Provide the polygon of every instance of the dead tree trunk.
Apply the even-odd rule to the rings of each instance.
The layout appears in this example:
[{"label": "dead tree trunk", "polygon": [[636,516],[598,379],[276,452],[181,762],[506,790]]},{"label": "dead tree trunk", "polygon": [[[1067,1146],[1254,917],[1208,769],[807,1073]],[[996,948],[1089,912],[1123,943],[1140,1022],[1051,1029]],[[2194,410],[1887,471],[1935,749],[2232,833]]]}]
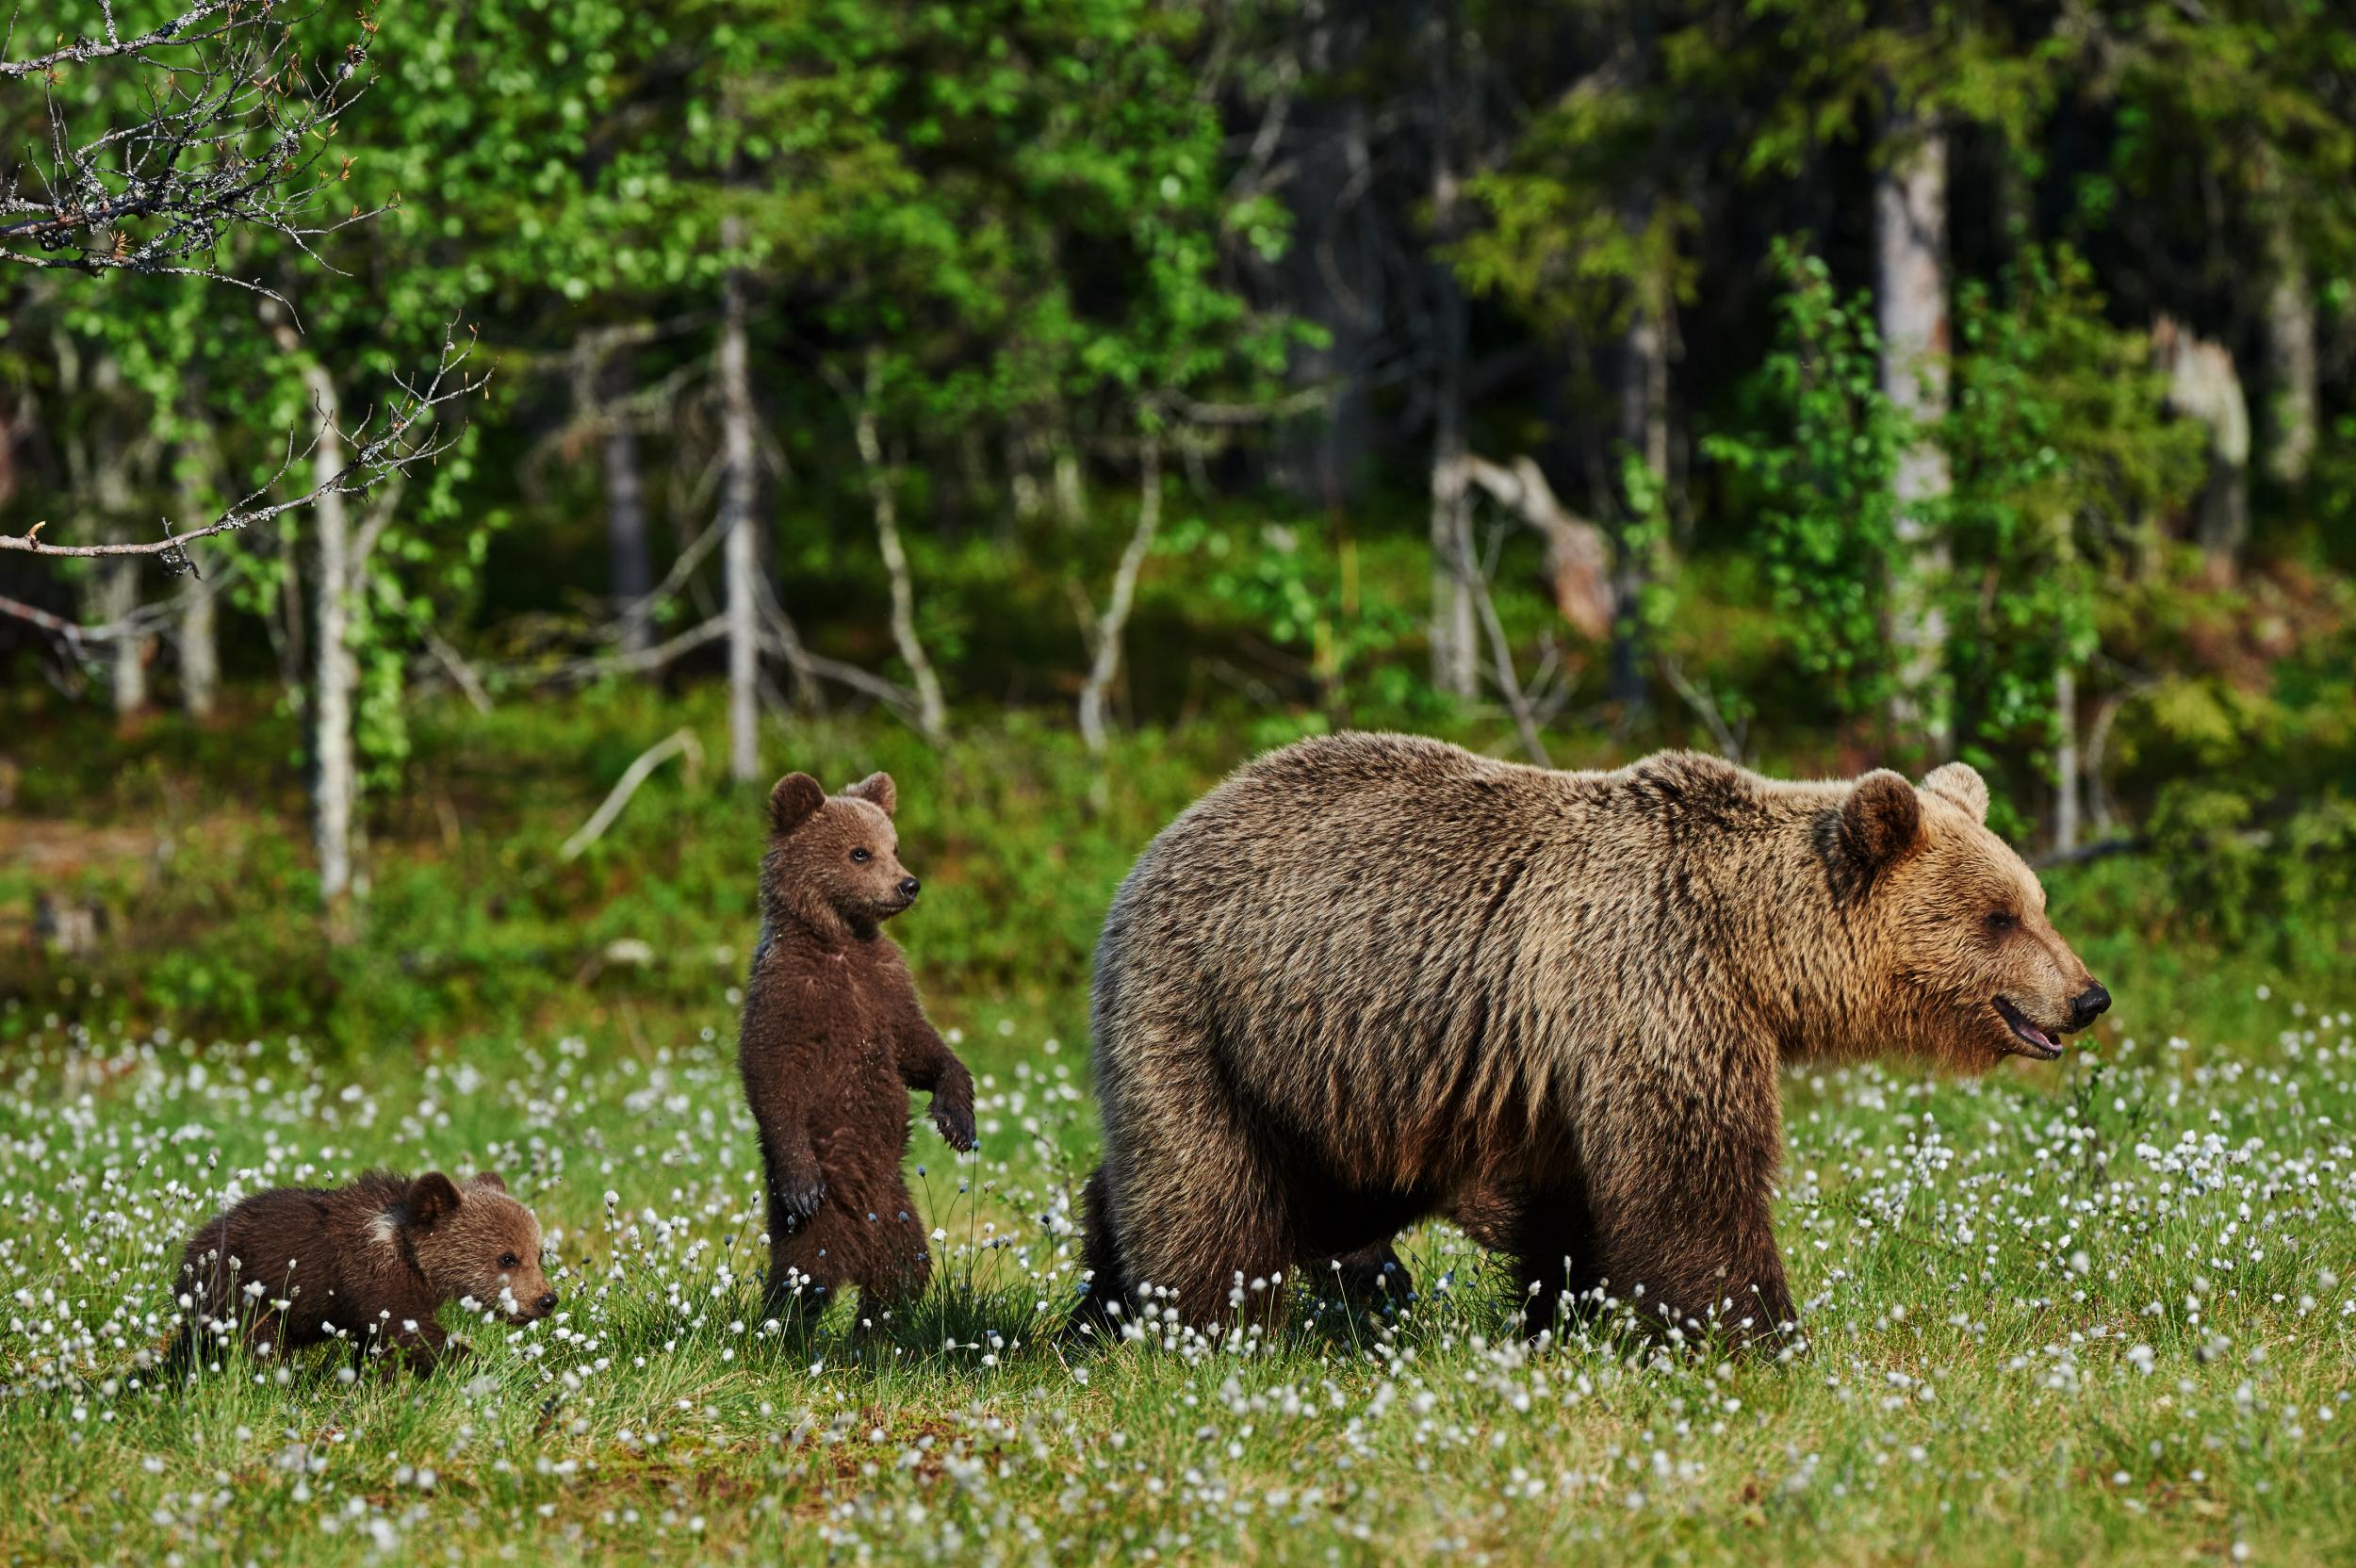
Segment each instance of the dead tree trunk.
[{"label": "dead tree trunk", "polygon": [[[349,899],[353,884],[353,828],[358,788],[353,718],[358,669],[352,644],[352,601],[357,589],[350,516],[345,498],[331,486],[313,508],[315,549],[315,674],[310,714],[315,773],[313,783],[315,827],[322,896],[332,914]],[[303,372],[314,406],[317,440],[313,452],[314,482],[328,486],[345,463],[337,424],[338,403],[333,380],[323,368],[314,365]]]},{"label": "dead tree trunk", "polygon": [[[217,585],[191,578],[182,587],[175,636],[183,711],[199,721],[208,719],[215,711],[220,678],[217,629]],[[202,476],[206,466],[205,450],[198,448],[183,453],[176,488],[183,516],[205,516],[206,497]]]},{"label": "dead tree trunk", "polygon": [[1479,646],[1473,589],[1468,450],[1464,429],[1464,305],[1453,280],[1443,271],[1439,277],[1442,363],[1437,385],[1431,476],[1432,601],[1430,622],[1432,679],[1437,690],[1467,700],[1477,694]]},{"label": "dead tree trunk", "polygon": [[[134,717],[148,707],[148,657],[152,647],[150,638],[121,635],[105,645],[112,710],[119,721]],[[98,562],[94,574],[91,620],[115,626],[134,615],[139,608],[140,564],[135,557]],[[105,517],[96,536],[111,540],[126,537],[123,529],[129,511],[128,489],[120,477],[120,452],[102,466],[93,499]]]},{"label": "dead tree trunk", "polygon": [[1897,506],[1890,598],[1890,635],[1899,671],[1890,716],[1897,736],[1943,756],[1951,744],[1944,663],[1945,616],[1939,601],[1948,569],[1948,554],[1930,519],[1930,509],[1951,488],[1947,459],[1930,429],[1946,416],[1949,326],[1944,275],[1947,192],[1947,150],[1944,136],[1912,109],[1893,108],[1884,129],[1884,162],[1874,180],[1882,392],[1918,426],[1911,444],[1900,459],[1893,485]]},{"label": "dead tree trunk", "polygon": [[[760,564],[754,519],[757,485],[755,419],[749,372],[746,283],[741,269],[730,266],[724,279],[724,308],[719,358],[723,427],[720,523],[724,532],[724,567],[728,662],[728,699],[731,777],[741,784],[758,781]],[[741,243],[741,222],[731,217],[722,222],[723,248],[732,249]]]},{"label": "dead tree trunk", "polygon": [[2168,378],[2168,402],[2171,410],[2202,425],[2208,433],[2208,472],[2194,518],[2194,534],[2214,577],[2228,582],[2237,574],[2239,556],[2248,532],[2248,472],[2251,437],[2248,401],[2230,351],[2223,344],[2201,339],[2165,315],[2155,322],[2152,335],[2156,357]]},{"label": "dead tree trunk", "polygon": [[879,391],[880,355],[871,352],[862,388],[856,399],[856,440],[868,474],[875,524],[891,590],[891,624],[896,646],[909,669],[916,694],[919,730],[929,740],[938,742],[946,731],[945,705],[941,684],[924,650],[915,624],[912,578],[899,529],[892,473],[886,462],[877,430],[875,408]]},{"label": "dead tree trunk", "polygon": [[[1431,478],[1431,534],[1432,590],[1430,627],[1432,676],[1435,689],[1466,700],[1478,694],[1480,645],[1474,587],[1467,437],[1465,430],[1466,307],[1454,274],[1445,262],[1435,259],[1432,264],[1437,365]],[[1431,26],[1429,42],[1434,70],[1433,102],[1436,120],[1432,189],[1433,238],[1445,241],[1456,234],[1461,190],[1451,144],[1454,108],[1447,22],[1443,16]]]},{"label": "dead tree trunk", "polygon": [[1110,692],[1121,666],[1125,625],[1134,603],[1136,585],[1157,532],[1162,502],[1159,438],[1150,433],[1142,439],[1137,517],[1129,541],[1117,566],[1110,597],[1094,629],[1090,667],[1079,699],[1078,723],[1088,750],[1101,755],[1109,739],[1108,710]]},{"label": "dead tree trunk", "polygon": [[[637,433],[628,416],[610,415],[601,447],[606,497],[610,598],[621,619],[619,647],[625,655],[643,655],[653,644],[649,607],[644,604],[653,581]],[[630,358],[627,351],[616,351],[606,371],[606,401],[612,409],[630,392]]]},{"label": "dead tree trunk", "polygon": [[[1669,466],[1669,376],[1670,340],[1667,325],[1655,310],[1640,307],[1632,318],[1622,346],[1621,441],[1644,466],[1657,486],[1666,487]],[[1655,559],[1664,542],[1634,538],[1637,520],[1633,497],[1624,497],[1624,523],[1615,553],[1612,596],[1619,610],[1612,628],[1609,694],[1623,705],[1640,706],[1646,698],[1638,612],[1645,584],[1659,563]]]},{"label": "dead tree trunk", "polygon": [[2315,302],[2305,258],[2285,214],[2277,213],[2269,226],[2268,244],[2271,277],[2265,320],[2271,387],[2267,471],[2279,483],[2294,487],[2305,482],[2317,442],[2317,346]]}]

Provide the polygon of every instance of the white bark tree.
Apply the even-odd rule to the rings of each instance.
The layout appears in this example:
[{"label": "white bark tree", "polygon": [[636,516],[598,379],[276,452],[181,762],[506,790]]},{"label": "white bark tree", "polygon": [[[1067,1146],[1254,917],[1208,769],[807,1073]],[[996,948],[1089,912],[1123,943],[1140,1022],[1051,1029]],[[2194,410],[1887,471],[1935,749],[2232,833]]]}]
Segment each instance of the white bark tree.
[{"label": "white bark tree", "polygon": [[2274,480],[2289,487],[2302,483],[2310,470],[2317,442],[2318,357],[2315,299],[2305,256],[2285,214],[2278,214],[2269,224],[2268,240],[2270,276],[2265,323],[2271,390],[2267,471]]},{"label": "white bark tree", "polygon": [[[653,645],[652,626],[646,601],[653,584],[637,432],[628,415],[617,413],[609,417],[601,442],[609,564],[609,596],[620,619],[619,647],[626,656],[643,656]],[[618,404],[629,393],[630,357],[626,351],[615,352],[605,373],[608,401]]]},{"label": "white bark tree", "polygon": [[891,625],[896,646],[909,669],[916,697],[918,728],[929,740],[937,742],[946,733],[945,703],[940,680],[924,650],[915,623],[912,576],[899,530],[893,472],[886,461],[875,411],[880,389],[880,353],[870,352],[862,386],[855,394],[843,389],[853,405],[857,446],[866,469],[879,549],[886,566],[891,596]]},{"label": "white bark tree", "polygon": [[[333,377],[316,362],[305,368],[303,378],[314,407],[316,441],[312,454],[315,482],[326,487],[312,509],[314,636],[314,674],[309,713],[314,770],[313,788],[315,832],[322,898],[332,914],[348,901],[353,889],[353,836],[358,777],[353,716],[359,672],[352,643],[352,607],[359,582],[351,518],[345,496],[332,482],[344,462],[338,421],[339,403]],[[282,347],[293,352],[292,333],[281,328]]]},{"label": "white bark tree", "polygon": [[1875,176],[1875,227],[1882,390],[1894,405],[1924,429],[1898,463],[1894,482],[1897,510],[1890,589],[1890,636],[1899,671],[1890,717],[1897,735],[1943,757],[1952,743],[1945,662],[1946,622],[1939,600],[1948,570],[1948,554],[1928,512],[1951,488],[1947,457],[1927,430],[1946,416],[1949,320],[1946,286],[1947,152],[1945,138],[1936,125],[1914,111],[1896,107],[1884,125],[1883,164]]},{"label": "white bark tree", "polygon": [[[1431,268],[1437,363],[1431,475],[1432,600],[1429,629],[1432,684],[1440,691],[1466,700],[1478,695],[1481,646],[1471,530],[1470,466],[1465,422],[1467,339],[1466,305],[1451,267],[1435,259]],[[1463,194],[1455,147],[1456,98],[1449,24],[1445,12],[1435,12],[1425,35],[1432,63],[1432,161],[1431,191],[1432,238],[1440,243],[1455,238],[1461,225]]]},{"label": "white bark tree", "polygon": [[[220,681],[217,622],[218,583],[190,577],[182,586],[175,635],[182,708],[192,719],[208,719],[215,710]],[[204,499],[202,451],[183,451],[176,486],[184,515],[201,515]]]},{"label": "white bark tree", "polygon": [[[758,782],[760,763],[758,741],[761,570],[755,519],[757,471],[755,416],[749,371],[746,283],[741,268],[729,268],[724,281],[724,308],[719,351],[722,416],[722,472],[720,498],[728,664],[728,702],[731,777],[740,783]],[[722,247],[732,250],[742,243],[742,223],[733,217],[722,220]]]},{"label": "white bark tree", "polygon": [[1089,669],[1079,699],[1078,725],[1088,751],[1103,754],[1109,741],[1108,699],[1122,661],[1124,628],[1133,606],[1137,580],[1156,536],[1162,507],[1159,437],[1150,433],[1141,439],[1137,517],[1116,570],[1110,596],[1092,629]]}]

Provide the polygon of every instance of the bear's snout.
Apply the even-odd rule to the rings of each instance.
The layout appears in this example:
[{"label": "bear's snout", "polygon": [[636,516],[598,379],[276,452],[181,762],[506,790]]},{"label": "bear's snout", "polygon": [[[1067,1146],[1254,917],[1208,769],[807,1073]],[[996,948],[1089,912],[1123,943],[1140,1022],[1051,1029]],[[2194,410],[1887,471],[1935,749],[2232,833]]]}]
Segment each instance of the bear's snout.
[{"label": "bear's snout", "polygon": [[2110,1005],[2111,998],[2105,988],[2098,983],[2093,983],[2071,1002],[2070,1028],[2073,1031],[2084,1030]]},{"label": "bear's snout", "polygon": [[558,1297],[552,1290],[539,1297],[534,1305],[539,1315],[545,1317],[553,1312],[558,1302]]},{"label": "bear's snout", "polygon": [[903,900],[913,901],[921,890],[921,882],[913,875],[904,877],[897,886],[898,893]]}]

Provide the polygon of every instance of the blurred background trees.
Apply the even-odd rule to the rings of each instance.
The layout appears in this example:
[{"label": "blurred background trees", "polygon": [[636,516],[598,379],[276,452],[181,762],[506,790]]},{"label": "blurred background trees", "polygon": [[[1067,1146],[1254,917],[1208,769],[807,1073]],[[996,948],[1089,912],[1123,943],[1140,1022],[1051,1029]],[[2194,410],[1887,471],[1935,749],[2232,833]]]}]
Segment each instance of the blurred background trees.
[{"label": "blurred background trees", "polygon": [[[726,682],[734,775],[761,779],[792,761],[761,715],[879,706],[931,741],[1036,708],[1088,738],[1212,713],[1250,737],[1344,722],[1476,728],[1530,757],[1588,761],[1672,743],[1824,773],[1962,755],[1999,776],[2009,830],[2064,856],[2165,833],[2282,842],[2348,779],[2356,521],[2356,31],[2324,0],[1924,4],[1873,1],[982,0],[956,7],[843,0],[499,0],[436,11],[399,0],[367,25],[301,17],[270,57],[286,78],[361,87],[280,207],[206,231],[191,277],[106,267],[172,231],[173,208],[123,212],[90,266],[16,268],[0,362],[0,534],[75,545],[187,531],[256,491],[292,499],[462,318],[499,370],[483,397],[422,409],[439,457],[191,549],[201,581],[133,561],[0,559],[0,653],[15,718],[102,702],[133,729],[172,703],[214,725],[279,705],[302,713],[324,896],[366,890],[370,808],[403,783],[407,714],[429,690],[483,706],[607,681]],[[64,58],[15,82],[13,189],[34,191],[64,102],[80,136],[150,113],[162,74]],[[162,5],[114,8],[123,35],[171,20]],[[98,36],[95,6],[26,34]],[[88,179],[137,182],[129,140]]]}]

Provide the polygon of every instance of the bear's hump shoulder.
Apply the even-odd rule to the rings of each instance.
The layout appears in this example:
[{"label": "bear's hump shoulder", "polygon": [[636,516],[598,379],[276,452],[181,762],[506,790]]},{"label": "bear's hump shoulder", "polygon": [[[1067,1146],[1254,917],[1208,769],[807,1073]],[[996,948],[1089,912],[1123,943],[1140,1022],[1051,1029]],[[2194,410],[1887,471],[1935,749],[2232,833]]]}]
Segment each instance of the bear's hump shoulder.
[{"label": "bear's hump shoulder", "polygon": [[1625,769],[1624,777],[1640,787],[1676,799],[1729,805],[1756,803],[1760,797],[1758,776],[1720,757],[1690,751],[1663,751],[1645,758]]}]

